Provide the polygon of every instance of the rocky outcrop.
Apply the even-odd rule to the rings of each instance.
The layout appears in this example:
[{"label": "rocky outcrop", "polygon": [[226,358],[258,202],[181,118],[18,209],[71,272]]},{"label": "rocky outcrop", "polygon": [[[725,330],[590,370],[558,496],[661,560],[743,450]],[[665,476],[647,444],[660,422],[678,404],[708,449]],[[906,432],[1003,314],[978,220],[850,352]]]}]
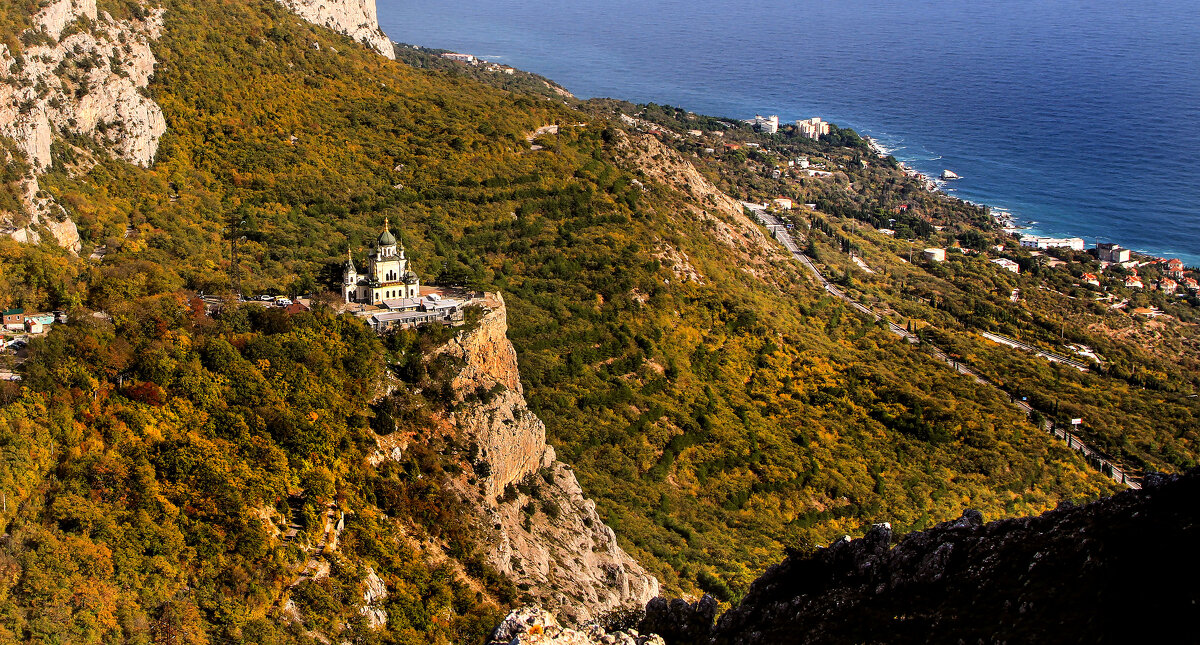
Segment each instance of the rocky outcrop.
[{"label": "rocky outcrop", "polygon": [[763,258],[780,259],[785,257],[777,245],[767,237],[759,226],[746,215],[740,202],[727,195],[700,173],[691,162],[653,136],[636,132],[618,132],[615,148],[618,154],[627,164],[650,179],[671,187],[692,198],[688,208],[690,217],[704,222],[716,239],[737,252],[746,260],[756,262]]},{"label": "rocky outcrop", "polygon": [[385,583],[371,567],[367,567],[368,574],[364,580],[363,604],[359,609],[359,613],[365,617],[370,627],[376,629],[386,626],[388,618],[388,612],[382,607],[383,601],[389,596]]},{"label": "rocky outcrop", "polygon": [[[792,555],[754,581],[743,601],[712,625],[712,614],[682,603],[649,608],[642,629],[653,628],[671,643],[679,643],[988,642],[1152,642],[1177,640],[1179,634],[1191,633],[1200,597],[1195,581],[1200,577],[1200,473],[1182,477],[1147,476],[1144,490],[1126,492],[1082,507],[1064,506],[1040,516],[984,523],[978,511],[966,511],[960,519],[902,537],[894,544],[890,526],[879,524],[861,539],[844,538],[817,552]],[[675,637],[675,627],[685,630],[686,636]]]},{"label": "rocky outcrop", "polygon": [[376,0],[277,0],[291,11],[311,23],[337,31],[376,50],[389,59],[395,59],[393,43],[383,32],[378,24]]},{"label": "rocky outcrop", "polygon": [[142,9],[142,19],[117,20],[105,12],[98,12],[95,0],[55,0],[32,17],[33,27],[22,36],[30,44],[18,53],[0,44],[0,134],[13,140],[30,170],[21,183],[25,213],[0,214],[5,233],[21,241],[38,242],[46,232],[62,245],[78,252],[80,244],[77,231],[64,209],[40,191],[36,177],[52,166],[51,145],[57,135],[71,134],[89,137],[115,156],[144,167],[152,163],[167,123],[159,106],[143,94],[153,74],[156,61],[149,44],[159,36],[162,26],[162,10]]},{"label": "rocky outcrop", "polygon": [[450,419],[478,448],[478,460],[488,464],[490,473],[485,479],[484,492],[489,498],[499,495],[505,488],[541,469],[546,448],[544,423],[527,409],[520,380],[515,349],[507,338],[506,309],[501,296],[497,295],[495,304],[471,333],[459,335],[438,352],[461,360],[465,366],[451,382],[458,404]]},{"label": "rocky outcrop", "polygon": [[515,610],[510,613],[492,635],[491,645],[663,645],[663,639],[655,634],[642,635],[636,630],[616,630],[610,631],[599,625],[594,623],[575,629],[560,626],[552,614],[538,607],[528,607]]},{"label": "rocky outcrop", "polygon": [[506,310],[502,298],[497,295],[476,327],[461,333],[439,352],[457,358],[463,367],[452,381],[456,399],[449,421],[462,443],[472,445],[472,469],[478,480],[463,477],[456,482],[461,494],[474,502],[489,543],[489,562],[565,622],[578,625],[613,610],[643,605],[658,593],[659,583],[620,547],[612,530],[602,522],[592,501],[586,498],[571,468],[557,461],[553,449],[545,444],[545,425],[527,408],[520,381],[515,350],[507,338]]}]

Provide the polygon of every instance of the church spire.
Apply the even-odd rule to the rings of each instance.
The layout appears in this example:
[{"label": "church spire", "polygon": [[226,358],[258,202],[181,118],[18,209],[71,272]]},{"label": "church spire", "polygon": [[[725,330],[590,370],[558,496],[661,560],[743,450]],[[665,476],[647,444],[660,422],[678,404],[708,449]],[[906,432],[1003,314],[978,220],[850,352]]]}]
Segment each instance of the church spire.
[{"label": "church spire", "polygon": [[397,240],[390,230],[390,222],[386,216],[384,229],[378,239],[379,246],[393,246],[397,244]]}]

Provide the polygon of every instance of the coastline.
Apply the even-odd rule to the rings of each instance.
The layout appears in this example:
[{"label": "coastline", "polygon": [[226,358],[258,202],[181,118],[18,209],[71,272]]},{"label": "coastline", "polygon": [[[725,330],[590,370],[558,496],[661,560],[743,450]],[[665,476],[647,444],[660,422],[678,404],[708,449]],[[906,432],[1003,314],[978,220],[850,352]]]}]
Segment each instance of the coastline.
[{"label": "coastline", "polygon": [[[1055,233],[1041,230],[1035,227],[1039,222],[1035,220],[1021,220],[1008,209],[991,205],[963,200],[970,203],[987,208],[994,222],[1004,231],[1017,238],[1024,235],[1047,236],[1055,236]],[[1164,261],[1169,258],[1180,258],[1189,267],[1200,267],[1200,257],[1192,254],[1175,252],[1155,252],[1126,246],[1118,240],[1108,239],[1101,240],[1092,236],[1075,235],[1069,232],[1057,234],[1066,237],[1079,237],[1085,240],[1085,244],[1093,246],[1102,242],[1114,242],[1147,260]],[[937,178],[932,178],[897,158],[900,167],[907,176],[913,177],[923,182],[927,190],[951,196],[944,188],[948,182]],[[873,136],[863,136],[871,150],[880,158],[894,157],[893,150],[888,148]]]}]

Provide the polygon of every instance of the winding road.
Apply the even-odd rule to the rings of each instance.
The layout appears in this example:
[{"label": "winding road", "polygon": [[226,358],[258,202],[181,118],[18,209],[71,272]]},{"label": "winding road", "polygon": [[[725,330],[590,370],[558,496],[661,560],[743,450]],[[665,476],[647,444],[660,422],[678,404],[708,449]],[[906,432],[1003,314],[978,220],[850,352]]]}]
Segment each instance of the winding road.
[{"label": "winding road", "polygon": [[[995,388],[1008,395],[1013,404],[1031,417],[1035,410],[1023,400],[1015,400],[1008,393],[928,342],[922,344],[917,336],[856,301],[826,278],[809,258],[801,252],[784,224],[762,205],[743,201],[742,206],[753,213],[755,217],[793,257],[806,267],[816,278],[826,291],[876,321],[885,321],[890,331],[914,345],[922,345],[925,351],[957,372],[972,379],[977,383]],[[1124,484],[1133,489],[1141,489],[1140,485],[1119,466],[1106,459],[1099,451],[1083,443],[1078,437],[1046,420],[1042,428],[1054,436],[1066,441],[1068,447],[1082,454],[1087,462],[1115,481]],[[1007,337],[983,332],[983,336],[988,339],[1012,347],[1031,351],[1050,360],[1055,360],[1079,369],[1087,369],[1087,365],[1063,355],[1045,351]]]}]

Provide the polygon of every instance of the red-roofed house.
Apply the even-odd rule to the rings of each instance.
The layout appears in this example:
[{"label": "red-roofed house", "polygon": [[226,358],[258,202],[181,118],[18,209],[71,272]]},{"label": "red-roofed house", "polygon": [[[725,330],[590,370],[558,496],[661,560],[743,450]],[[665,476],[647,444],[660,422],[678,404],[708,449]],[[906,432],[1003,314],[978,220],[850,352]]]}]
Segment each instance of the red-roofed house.
[{"label": "red-roofed house", "polygon": [[1159,281],[1158,288],[1165,293],[1174,294],[1179,286],[1172,278],[1164,277]]},{"label": "red-roofed house", "polygon": [[1167,265],[1166,274],[1174,278],[1178,279],[1183,277],[1184,264],[1181,260],[1174,258],[1166,262]]},{"label": "red-roofed house", "polygon": [[1136,274],[1126,277],[1124,283],[1127,288],[1132,288],[1141,289],[1145,287],[1139,277]]},{"label": "red-roofed house", "polygon": [[1101,286],[1096,275],[1089,273],[1084,273],[1081,277],[1084,283],[1093,285],[1094,286]]}]

